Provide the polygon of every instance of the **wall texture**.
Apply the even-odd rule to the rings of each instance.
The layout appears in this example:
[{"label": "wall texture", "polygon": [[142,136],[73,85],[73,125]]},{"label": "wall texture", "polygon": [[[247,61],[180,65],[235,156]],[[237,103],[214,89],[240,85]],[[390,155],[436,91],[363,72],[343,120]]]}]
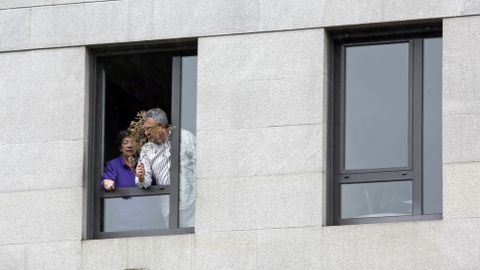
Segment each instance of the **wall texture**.
[{"label": "wall texture", "polygon": [[64,267],[78,270],[81,258],[82,208],[82,182],[84,135],[84,127],[85,65],[85,48],[72,48],[0,53],[0,99],[2,131],[0,137],[0,161],[3,165],[0,171],[2,178],[0,182],[0,211],[2,218],[0,222],[0,269],[60,269]]},{"label": "wall texture", "polygon": [[[0,2],[0,147],[0,216],[0,269],[265,269],[475,269],[480,267],[480,194],[477,178],[480,174],[480,144],[477,138],[480,131],[480,97],[478,93],[480,67],[480,1],[471,0],[455,1],[444,0],[300,1],[246,1],[220,0],[202,1],[130,0],[93,1],[67,0],[23,0]],[[418,20],[443,19],[443,198],[444,220],[434,221],[325,227],[326,152],[328,35],[329,27]],[[83,172],[85,159],[88,80],[87,46],[123,42],[169,39],[198,36],[197,170],[198,176],[196,234],[99,240],[81,240],[84,229],[85,183]]]}]

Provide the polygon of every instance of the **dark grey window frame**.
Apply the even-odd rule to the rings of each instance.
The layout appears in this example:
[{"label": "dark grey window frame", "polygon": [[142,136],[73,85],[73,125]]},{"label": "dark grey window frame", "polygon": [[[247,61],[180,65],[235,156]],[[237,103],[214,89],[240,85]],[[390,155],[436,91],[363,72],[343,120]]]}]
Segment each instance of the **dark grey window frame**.
[{"label": "dark grey window frame", "polygon": [[[87,201],[86,222],[86,239],[95,239],[178,234],[190,234],[195,232],[194,227],[184,228],[179,228],[179,196],[180,128],[173,129],[171,136],[171,166],[170,170],[171,184],[163,186],[157,185],[144,190],[136,187],[128,188],[120,188],[111,193],[99,189],[98,183],[103,170],[104,113],[105,95],[103,65],[100,59],[102,56],[141,53],[161,52],[172,56],[172,95],[171,124],[176,127],[181,127],[181,74],[182,56],[197,56],[197,39],[184,39],[173,42],[132,44],[110,45],[89,48],[90,78],[90,88],[88,102],[88,140],[86,160],[86,197]],[[168,229],[143,230],[112,232],[101,232],[103,207],[102,200],[106,198],[161,195],[170,194],[170,213]]]},{"label": "dark grey window frame", "polygon": [[[423,68],[423,38],[442,37],[442,26],[440,21],[431,23],[422,23],[413,27],[409,25],[392,27],[347,29],[335,30],[330,30],[330,58],[329,80],[328,141],[328,176],[327,225],[341,225],[377,223],[442,219],[442,214],[423,214],[422,171],[422,128]],[[410,54],[409,63],[409,126],[411,130],[409,137],[409,166],[404,168],[369,169],[365,170],[344,170],[344,147],[345,99],[345,48],[353,45],[378,44],[388,44],[397,42],[408,42]],[[411,180],[413,194],[412,215],[381,217],[355,218],[342,219],[340,211],[341,207],[341,184],[352,183],[393,182],[391,181]]]}]

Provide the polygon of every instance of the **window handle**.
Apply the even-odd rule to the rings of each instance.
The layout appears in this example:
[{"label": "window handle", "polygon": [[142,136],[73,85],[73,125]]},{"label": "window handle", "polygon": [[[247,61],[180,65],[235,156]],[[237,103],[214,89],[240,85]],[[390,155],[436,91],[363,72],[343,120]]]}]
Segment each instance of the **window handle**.
[{"label": "window handle", "polygon": [[407,175],[407,172],[402,172],[403,177],[404,176]]},{"label": "window handle", "polygon": [[343,179],[347,179],[351,178],[347,175],[343,177],[345,178]]}]

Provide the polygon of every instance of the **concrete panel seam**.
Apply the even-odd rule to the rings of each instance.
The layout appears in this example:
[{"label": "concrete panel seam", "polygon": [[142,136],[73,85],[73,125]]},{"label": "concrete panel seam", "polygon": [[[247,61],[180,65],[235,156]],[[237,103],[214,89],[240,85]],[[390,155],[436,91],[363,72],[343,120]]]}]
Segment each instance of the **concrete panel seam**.
[{"label": "concrete panel seam", "polygon": [[22,245],[39,244],[56,243],[63,243],[70,242],[74,243],[81,242],[81,240],[47,240],[45,241],[25,242],[19,243],[8,243],[0,244],[0,247],[11,246]]},{"label": "concrete panel seam", "polygon": [[46,191],[54,191],[67,190],[78,189],[82,189],[83,191],[83,187],[81,186],[68,186],[70,187],[54,188],[50,188],[34,189],[20,190],[16,190],[10,191],[0,192],[0,196],[2,194],[9,194],[14,193],[16,194],[33,192]]},{"label": "concrete panel seam", "polygon": [[195,234],[210,233],[219,233],[240,232],[253,232],[269,230],[275,230],[296,229],[317,228],[321,228],[325,227],[320,224],[316,225],[300,226],[295,226],[275,227],[265,227],[261,228],[243,229],[239,229],[219,230],[214,230],[196,231]]},{"label": "concrete panel seam", "polygon": [[211,176],[203,177],[205,176],[199,177],[197,177],[197,181],[201,181],[205,179],[237,179],[250,178],[263,177],[261,178],[267,177],[271,177],[290,176],[311,175],[318,175],[322,177],[321,175],[326,172],[322,171],[324,170],[321,170],[317,171],[309,171],[295,172],[289,173],[269,174],[258,174],[252,175],[232,176],[217,176],[209,177]]},{"label": "concrete panel seam", "polygon": [[445,217],[441,220],[455,220],[470,219],[480,219],[480,216],[461,216],[459,217],[453,217],[445,218]]},{"label": "concrete panel seam", "polygon": [[472,160],[470,161],[466,161],[452,162],[448,162],[442,163],[445,165],[463,164],[468,164],[479,163],[480,161],[476,160]]},{"label": "concrete panel seam", "polygon": [[35,51],[54,50],[59,49],[78,48],[84,48],[88,46],[89,45],[83,44],[72,44],[74,45],[58,46],[45,47],[25,48],[16,49],[6,50],[0,50],[0,54],[4,54],[17,53]]},{"label": "concrete panel seam", "polygon": [[96,0],[98,1],[81,2],[71,3],[51,4],[40,5],[32,6],[15,7],[7,8],[0,8],[0,11],[5,10],[12,10],[27,9],[38,8],[49,7],[60,6],[77,5],[81,5],[93,3],[104,2],[108,2],[125,1],[123,0]]},{"label": "concrete panel seam", "polygon": [[77,138],[73,139],[69,139],[53,140],[46,140],[30,142],[24,143],[25,142],[9,143],[0,143],[0,146],[20,145],[39,144],[44,143],[63,142],[77,142],[82,141],[85,139],[83,138]]},{"label": "concrete panel seam", "polygon": [[253,177],[251,178],[260,177],[267,177],[272,176],[276,177],[281,176],[290,176],[309,175],[319,175],[319,176],[326,172],[322,170],[320,171],[303,172],[295,173],[283,173],[267,174],[248,176],[243,176],[223,177],[197,177],[197,180],[210,179],[238,179],[248,178]]},{"label": "concrete panel seam", "polygon": [[461,112],[457,113],[446,113],[442,115],[445,116],[452,116],[467,115],[479,115],[480,117],[480,114],[476,112]]},{"label": "concrete panel seam", "polygon": [[323,125],[323,122],[316,122],[314,123],[301,123],[295,124],[275,125],[257,126],[249,127],[245,127],[230,129],[214,129],[216,128],[210,129],[203,129],[199,128],[198,131],[206,132],[215,131],[223,131],[227,132],[234,131],[251,130],[262,129],[274,128],[291,127],[311,126],[314,126]]}]

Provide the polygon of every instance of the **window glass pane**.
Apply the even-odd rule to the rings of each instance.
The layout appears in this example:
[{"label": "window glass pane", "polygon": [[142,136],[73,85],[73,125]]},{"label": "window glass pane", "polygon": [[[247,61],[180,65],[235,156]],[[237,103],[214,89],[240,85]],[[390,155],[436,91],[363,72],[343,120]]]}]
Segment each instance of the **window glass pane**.
[{"label": "window glass pane", "polygon": [[345,156],[344,161],[346,170],[403,167],[408,167],[409,146],[409,43],[401,43],[374,45],[352,46],[346,48],[345,109]]},{"label": "window glass pane", "polygon": [[196,102],[197,90],[196,84],[197,72],[197,56],[191,56],[189,57],[182,57],[181,100],[181,122],[180,155],[180,172],[179,195],[179,227],[194,227],[196,175]]},{"label": "window glass pane", "polygon": [[104,205],[103,212],[103,232],[112,232],[137,230],[160,229],[165,229],[169,228],[169,195],[158,195],[156,196],[145,196],[105,198],[103,201]]},{"label": "window glass pane", "polygon": [[408,215],[412,215],[412,188],[411,181],[398,181],[394,182],[380,182],[372,183],[350,184],[343,184],[341,187],[341,218],[355,218],[378,217],[389,216]]},{"label": "window glass pane", "polygon": [[442,98],[441,94],[442,88],[442,38],[430,38],[424,40],[424,93],[423,106],[424,111],[423,128],[423,183],[424,187],[423,200],[423,210],[425,214],[442,213],[442,138],[441,117],[442,113],[441,102]]}]

